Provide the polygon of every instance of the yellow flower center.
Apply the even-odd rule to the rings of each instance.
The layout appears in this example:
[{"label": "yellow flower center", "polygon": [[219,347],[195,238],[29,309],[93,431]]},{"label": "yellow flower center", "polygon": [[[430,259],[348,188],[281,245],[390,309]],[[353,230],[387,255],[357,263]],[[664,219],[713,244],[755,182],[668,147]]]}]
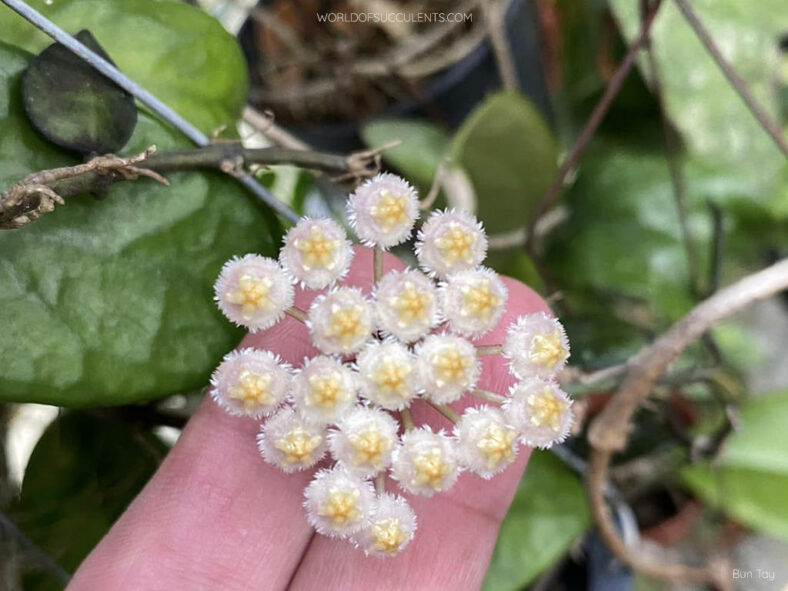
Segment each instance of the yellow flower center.
[{"label": "yellow flower center", "polygon": [[407,204],[407,197],[403,195],[395,195],[387,191],[383,191],[376,202],[370,209],[370,214],[383,232],[389,232],[393,229],[402,224],[407,224],[409,221],[406,208]]},{"label": "yellow flower center", "polygon": [[484,278],[474,285],[464,285],[461,290],[463,295],[463,301],[461,312],[462,316],[469,316],[476,319],[488,322],[494,310],[501,304],[502,300],[499,296],[492,291],[491,280]]},{"label": "yellow flower center", "polygon": [[300,239],[296,239],[293,244],[300,253],[303,267],[307,271],[314,268],[321,268],[331,270],[336,265],[335,258],[336,251],[340,244],[339,240],[327,238],[322,229],[318,226],[312,226],[310,230],[310,234],[308,238]]},{"label": "yellow flower center", "polygon": [[395,555],[404,542],[407,540],[407,535],[403,530],[398,519],[394,518],[390,518],[370,525],[370,529],[373,539],[372,549],[381,552],[385,552],[391,555]]},{"label": "yellow flower center", "polygon": [[341,527],[346,523],[359,521],[362,516],[357,507],[357,501],[361,493],[356,488],[350,491],[333,489],[330,493],[326,502],[318,508],[318,515],[328,517],[335,528]]},{"label": "yellow flower center", "polygon": [[235,385],[229,388],[228,395],[231,399],[239,400],[247,411],[258,405],[270,404],[274,402],[270,387],[274,377],[269,373],[260,374],[245,370],[240,375]]},{"label": "yellow flower center", "polygon": [[558,330],[549,335],[537,335],[533,338],[529,355],[531,361],[544,367],[553,367],[562,360],[566,353],[561,341],[561,336]]},{"label": "yellow flower center", "polygon": [[274,442],[274,447],[284,453],[284,463],[288,465],[297,463],[308,465],[313,462],[313,451],[318,448],[322,441],[321,435],[311,434],[301,427],[296,427],[288,433],[283,438],[279,439]]},{"label": "yellow flower center", "polygon": [[413,485],[419,485],[426,484],[436,491],[441,491],[443,479],[453,471],[453,465],[444,461],[442,449],[436,447],[426,452],[418,454],[413,460],[414,465],[416,469],[416,475],[413,481]]},{"label": "yellow flower center", "polygon": [[376,469],[382,468],[383,464],[383,454],[389,450],[391,446],[391,442],[381,436],[380,431],[376,428],[370,428],[360,433],[351,434],[348,438],[355,451],[353,461],[357,466],[366,463],[371,465]]},{"label": "yellow flower center", "polygon": [[406,326],[415,322],[423,323],[429,321],[428,312],[434,298],[432,293],[425,291],[420,291],[413,282],[407,281],[403,286],[400,295],[389,298],[389,303],[395,311],[400,324]]},{"label": "yellow flower center", "polygon": [[269,295],[273,282],[269,277],[257,278],[245,275],[240,278],[237,288],[233,291],[227,294],[227,299],[230,303],[241,306],[241,311],[244,318],[249,319],[259,310],[269,307],[270,303]]},{"label": "yellow flower center", "polygon": [[435,244],[447,264],[453,264],[459,261],[468,264],[474,263],[472,247],[476,242],[478,237],[476,232],[463,229],[457,222],[451,222],[445,232],[435,240]]},{"label": "yellow flower center", "polygon": [[545,388],[541,394],[532,394],[527,398],[527,402],[530,408],[530,421],[535,427],[548,426],[556,432],[560,429],[561,417],[568,407],[567,403],[556,396],[550,388]]},{"label": "yellow flower center", "polygon": [[510,461],[514,459],[514,454],[512,450],[512,444],[516,436],[516,432],[511,429],[507,429],[496,423],[491,423],[482,439],[478,440],[477,447],[487,460],[488,470],[493,470],[497,467],[504,461]]},{"label": "yellow flower center", "polygon": [[430,361],[436,376],[436,382],[439,387],[449,384],[464,386],[468,384],[468,370],[473,366],[474,360],[471,355],[463,355],[456,346],[449,346],[431,356]]},{"label": "yellow flower center", "polygon": [[379,363],[370,377],[375,384],[382,395],[391,397],[392,396],[405,397],[409,394],[406,380],[410,373],[412,368],[404,364],[398,364],[394,360],[386,358]]},{"label": "yellow flower center", "polygon": [[355,305],[346,307],[336,306],[332,309],[331,316],[326,331],[327,336],[338,339],[343,347],[351,346],[359,337],[365,336],[367,329],[363,320],[363,314],[364,308],[360,305]]},{"label": "yellow flower center", "polygon": [[330,410],[340,402],[346,401],[349,397],[350,393],[342,388],[342,384],[341,375],[335,371],[328,375],[313,375],[309,377],[310,393],[308,399],[308,403],[316,405],[326,410]]}]

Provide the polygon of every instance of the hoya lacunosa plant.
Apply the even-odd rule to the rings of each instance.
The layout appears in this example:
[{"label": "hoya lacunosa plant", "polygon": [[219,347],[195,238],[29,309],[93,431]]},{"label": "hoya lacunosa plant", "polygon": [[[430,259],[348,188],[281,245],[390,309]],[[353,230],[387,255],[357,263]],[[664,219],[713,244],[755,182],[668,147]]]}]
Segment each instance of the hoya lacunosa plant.
[{"label": "hoya lacunosa plant", "polygon": [[[303,494],[307,520],[320,534],[350,541],[369,555],[390,556],[399,553],[415,535],[417,518],[404,497],[386,489],[387,474],[407,494],[430,496],[450,489],[464,469],[488,480],[512,463],[520,445],[547,447],[566,438],[572,422],[571,401],[554,380],[570,354],[562,324],[543,312],[522,316],[507,328],[505,341],[497,346],[476,346],[473,341],[497,326],[507,306],[507,289],[495,272],[482,266],[488,243],[481,224],[472,215],[454,210],[433,212],[418,231],[415,252],[421,268],[382,273],[382,251],[409,240],[420,212],[416,191],[400,177],[383,173],[361,185],[348,199],[349,220],[362,243],[376,249],[375,265],[368,270],[375,283],[369,293],[341,284],[355,253],[342,227],[331,219],[302,219],[286,234],[278,261],[251,254],[227,262],[215,285],[217,304],[228,319],[252,331],[266,330],[289,314],[305,322],[318,355],[304,360],[300,367],[291,367],[274,352],[248,348],[230,352],[212,375],[211,397],[229,413],[262,421],[257,443],[263,459],[286,472],[310,470],[328,456],[332,467],[318,469]],[[453,411],[445,406],[467,395],[476,395],[480,403],[456,417],[452,433],[413,424],[409,408],[415,400],[424,399],[452,417]],[[517,382],[508,392],[494,393],[479,389],[482,354],[502,354]],[[307,311],[294,308],[294,286],[320,291]]]}]

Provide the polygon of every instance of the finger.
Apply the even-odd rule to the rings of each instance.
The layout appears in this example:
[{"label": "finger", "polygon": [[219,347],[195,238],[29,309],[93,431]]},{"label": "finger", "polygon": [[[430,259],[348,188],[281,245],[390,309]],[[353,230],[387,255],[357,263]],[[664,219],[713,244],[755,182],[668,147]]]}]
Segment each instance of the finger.
[{"label": "finger", "polygon": [[[78,570],[69,589],[221,589],[226,590],[260,588],[275,590],[285,588],[312,535],[302,509],[303,491],[312,476],[311,472],[286,474],[262,461],[254,441],[260,425],[257,421],[228,416],[206,397],[155,475],[95,550],[91,553]],[[240,345],[273,350],[298,368],[307,354],[314,355],[305,326],[289,317],[267,331],[247,336]],[[359,249],[347,282],[368,287],[371,282],[372,256],[367,249]],[[295,304],[305,310],[315,293],[298,290]],[[389,266],[402,263],[389,261]]]},{"label": "finger", "polygon": [[[404,495],[417,514],[419,525],[415,538],[401,554],[395,557],[380,559],[368,557],[350,545],[316,535],[295,575],[291,588],[299,591],[317,589],[374,589],[378,590],[419,589],[479,589],[485,575],[501,522],[511,502],[530,453],[529,449],[521,449],[518,459],[502,473],[487,481],[468,473],[463,474],[451,490],[431,498]],[[540,311],[550,312],[543,300],[529,288],[513,280],[505,279],[509,292],[508,309],[501,322],[490,334],[479,340],[479,344],[497,344],[503,341],[506,327],[520,315]],[[482,358],[483,374],[480,387],[504,394],[513,382],[500,356],[486,356]],[[450,428],[450,423],[433,409],[423,404],[414,404],[413,415],[415,424],[427,423],[436,428]],[[452,407],[459,411],[468,406],[482,404],[471,396],[466,396]],[[400,492],[390,480],[386,485],[389,491]]]}]

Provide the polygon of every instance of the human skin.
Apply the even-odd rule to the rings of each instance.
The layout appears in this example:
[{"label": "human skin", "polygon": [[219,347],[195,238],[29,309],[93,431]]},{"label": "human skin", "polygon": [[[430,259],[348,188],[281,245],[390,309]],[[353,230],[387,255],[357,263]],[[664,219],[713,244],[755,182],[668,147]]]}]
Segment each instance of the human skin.
[{"label": "human skin", "polygon": [[[303,491],[313,475],[311,471],[287,475],[261,459],[254,441],[260,424],[252,419],[230,417],[206,397],[154,476],[77,571],[67,591],[246,590],[256,589],[329,590],[475,590],[481,586],[500,526],[529,457],[530,450],[522,447],[514,464],[488,481],[464,472],[451,490],[430,498],[404,495],[418,516],[418,528],[414,540],[396,558],[368,558],[349,543],[317,535],[307,523],[302,505]],[[240,345],[272,350],[298,368],[306,355],[316,355],[305,326],[288,316],[271,329],[246,336]],[[494,330],[477,341],[478,345],[502,343],[506,327],[520,315],[549,310],[543,300],[524,284],[503,277],[509,292],[507,312]],[[484,356],[480,387],[504,394],[513,382],[500,356]],[[371,283],[372,255],[369,249],[357,248],[351,271],[343,283],[369,289]],[[412,406],[414,422],[448,430],[452,425],[428,405],[418,402]],[[297,291],[296,305],[306,309],[316,292]],[[405,267],[396,257],[386,255],[385,271]],[[481,402],[468,395],[452,407],[458,410]],[[387,490],[398,491],[396,484],[388,480]]]}]

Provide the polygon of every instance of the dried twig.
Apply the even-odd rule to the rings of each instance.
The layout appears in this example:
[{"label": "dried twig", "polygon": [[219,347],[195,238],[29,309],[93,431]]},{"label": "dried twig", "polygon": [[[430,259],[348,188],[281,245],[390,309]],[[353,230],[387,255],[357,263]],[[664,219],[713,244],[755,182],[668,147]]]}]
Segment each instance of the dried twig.
[{"label": "dried twig", "polygon": [[54,210],[55,204],[64,205],[63,192],[58,190],[57,182],[80,177],[90,174],[105,183],[116,179],[133,180],[143,175],[165,185],[170,183],[155,171],[137,165],[149,159],[157,149],[153,145],[143,152],[133,156],[122,158],[111,154],[97,157],[83,164],[46,170],[30,174],[0,194],[0,228],[7,229],[18,228]]},{"label": "dried twig", "polygon": [[631,419],[637,409],[649,396],[656,381],[687,346],[706,332],[719,321],[754,301],[768,297],[788,288],[788,258],[777,263],[721,290],[697,306],[655,342],[644,348],[627,362],[625,376],[617,392],[590,427],[588,437],[592,447],[588,485],[588,492],[595,520],[605,541],[617,557],[634,568],[652,576],[715,584],[722,588],[726,583],[726,577],[718,565],[700,568],[681,565],[656,563],[643,557],[621,540],[610,518],[602,495],[612,454],[624,449],[631,426]]},{"label": "dried twig", "polygon": [[53,210],[56,204],[64,205],[63,198],[88,192],[102,195],[113,182],[136,179],[142,175],[166,185],[170,184],[158,173],[202,169],[214,169],[238,177],[248,176],[247,169],[249,165],[269,165],[290,164],[304,168],[339,174],[348,178],[358,179],[374,175],[380,170],[380,153],[386,146],[345,156],[305,150],[293,150],[275,147],[263,148],[247,148],[237,142],[218,142],[197,149],[155,154],[155,146],[138,155],[123,158],[113,155],[100,156],[84,164],[38,172],[27,176],[0,195],[0,228],[11,229],[20,227]]}]

